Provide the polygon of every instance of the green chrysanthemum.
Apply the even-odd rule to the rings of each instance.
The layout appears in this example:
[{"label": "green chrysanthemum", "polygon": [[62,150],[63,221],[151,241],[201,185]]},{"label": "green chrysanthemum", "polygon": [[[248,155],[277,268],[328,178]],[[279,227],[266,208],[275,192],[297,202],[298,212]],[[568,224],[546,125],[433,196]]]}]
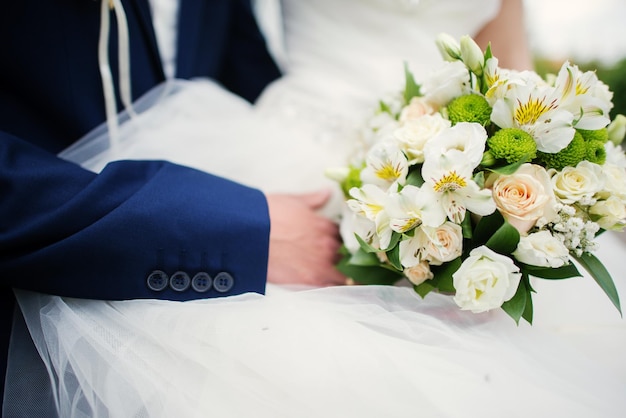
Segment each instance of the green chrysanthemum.
[{"label": "green chrysanthemum", "polygon": [[580,133],[587,142],[598,141],[604,144],[609,140],[608,130],[605,128],[597,130],[587,130],[577,129]]},{"label": "green chrysanthemum", "polygon": [[568,166],[575,166],[580,162],[586,159],[587,151],[586,143],[580,132],[576,132],[572,140],[568,146],[556,153],[548,153],[538,152],[539,159],[545,164],[547,168],[553,168],[557,170],[561,170]]},{"label": "green chrysanthemum", "polygon": [[586,141],[586,154],[585,159],[591,162],[599,165],[603,165],[606,161],[607,156],[605,147],[603,142],[599,141]]},{"label": "green chrysanthemum", "polygon": [[451,101],[447,107],[448,116],[453,125],[460,122],[474,122],[485,126],[489,123],[492,109],[488,102],[483,96],[475,94],[459,96]]},{"label": "green chrysanthemum", "polygon": [[505,128],[496,132],[492,137],[488,138],[487,143],[490,151],[494,158],[499,159],[504,159],[509,164],[517,162],[526,157],[530,160],[535,159],[537,152],[537,148],[536,143],[532,136],[523,130],[516,128]]}]

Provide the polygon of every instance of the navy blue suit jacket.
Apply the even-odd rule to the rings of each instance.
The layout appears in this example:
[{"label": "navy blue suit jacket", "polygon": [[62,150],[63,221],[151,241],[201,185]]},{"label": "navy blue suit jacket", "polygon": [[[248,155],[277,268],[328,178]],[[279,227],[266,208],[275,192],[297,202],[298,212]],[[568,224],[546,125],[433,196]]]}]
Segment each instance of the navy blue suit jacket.
[{"label": "navy blue suit jacket", "polygon": [[[0,19],[0,371],[3,378],[14,301],[12,287],[79,298],[110,299],[157,298],[181,300],[265,291],[267,265],[269,221],[265,198],[260,192],[205,173],[161,161],[113,162],[97,175],[57,158],[56,154],[106,119],[97,57],[100,11],[100,0],[22,0],[3,3]],[[279,75],[253,18],[249,2],[242,0],[181,0],[178,39],[177,78],[210,77],[252,102],[267,83]],[[123,0],[129,26],[133,98],[137,98],[164,79],[150,15],[148,0]],[[226,282],[207,287],[207,282],[189,282],[197,273],[228,274]],[[116,78],[116,29],[111,27],[111,67]],[[165,273],[150,284],[146,279],[154,270]],[[167,278],[178,272],[176,284]],[[206,144],[218,153],[219,144]]]}]

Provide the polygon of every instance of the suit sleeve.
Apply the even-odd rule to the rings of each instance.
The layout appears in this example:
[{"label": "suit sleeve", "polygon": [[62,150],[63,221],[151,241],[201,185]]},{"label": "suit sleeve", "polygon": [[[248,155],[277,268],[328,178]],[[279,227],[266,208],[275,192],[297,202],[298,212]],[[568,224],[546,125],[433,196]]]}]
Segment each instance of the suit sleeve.
[{"label": "suit sleeve", "polygon": [[266,200],[261,192],[196,170],[161,161],[123,161],[111,163],[99,174],[94,174],[8,134],[0,133],[0,285],[72,297],[107,299],[157,298],[183,300],[254,292],[263,293],[265,288],[269,239],[269,218]]}]

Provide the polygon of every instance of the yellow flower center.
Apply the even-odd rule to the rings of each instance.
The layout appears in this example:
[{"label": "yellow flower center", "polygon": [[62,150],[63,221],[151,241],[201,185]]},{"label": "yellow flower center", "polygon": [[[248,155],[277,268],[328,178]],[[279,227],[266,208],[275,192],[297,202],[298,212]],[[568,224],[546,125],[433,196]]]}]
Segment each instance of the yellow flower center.
[{"label": "yellow flower center", "polygon": [[589,91],[589,86],[586,86],[582,84],[579,82],[577,82],[576,85],[576,95],[581,95],[587,93],[588,89]]},{"label": "yellow flower center", "polygon": [[528,125],[536,123],[537,121],[542,115],[555,108],[555,102],[547,104],[542,100],[538,98],[529,98],[531,99],[525,103],[521,103],[518,99],[518,106],[515,111],[515,119],[519,125]]},{"label": "yellow flower center", "polygon": [[389,181],[393,181],[399,178],[401,173],[399,167],[395,167],[388,164],[383,166],[375,172],[376,176],[384,180]]},{"label": "yellow flower center", "polygon": [[442,177],[435,183],[434,188],[435,192],[440,192],[453,191],[461,188],[466,187],[467,183],[464,177],[459,175],[453,170]]}]

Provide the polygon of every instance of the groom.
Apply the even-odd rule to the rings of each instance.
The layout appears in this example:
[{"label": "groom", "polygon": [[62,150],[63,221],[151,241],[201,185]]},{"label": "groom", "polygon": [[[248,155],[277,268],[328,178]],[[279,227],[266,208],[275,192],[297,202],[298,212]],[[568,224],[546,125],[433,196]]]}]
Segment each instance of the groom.
[{"label": "groom", "polygon": [[[259,191],[188,168],[161,161],[114,162],[97,175],[54,156],[106,119],[98,61],[98,46],[100,22],[100,0],[21,0],[4,3],[0,18],[0,203],[0,385],[4,384],[7,352],[14,308],[13,288],[81,298],[108,299],[156,298],[182,300],[233,295],[248,292],[264,293],[266,281],[284,282],[300,276],[314,285],[336,284],[345,280],[333,267],[333,256],[337,248],[336,229],[314,212],[327,199],[323,193],[304,197],[264,195]],[[251,102],[280,73],[268,53],[247,0],[179,0],[176,76],[180,78],[209,77]],[[165,79],[152,22],[149,0],[122,0],[128,22],[133,100]],[[117,80],[117,23],[111,11],[110,56],[116,86]],[[308,228],[295,240],[292,232]]]}]

